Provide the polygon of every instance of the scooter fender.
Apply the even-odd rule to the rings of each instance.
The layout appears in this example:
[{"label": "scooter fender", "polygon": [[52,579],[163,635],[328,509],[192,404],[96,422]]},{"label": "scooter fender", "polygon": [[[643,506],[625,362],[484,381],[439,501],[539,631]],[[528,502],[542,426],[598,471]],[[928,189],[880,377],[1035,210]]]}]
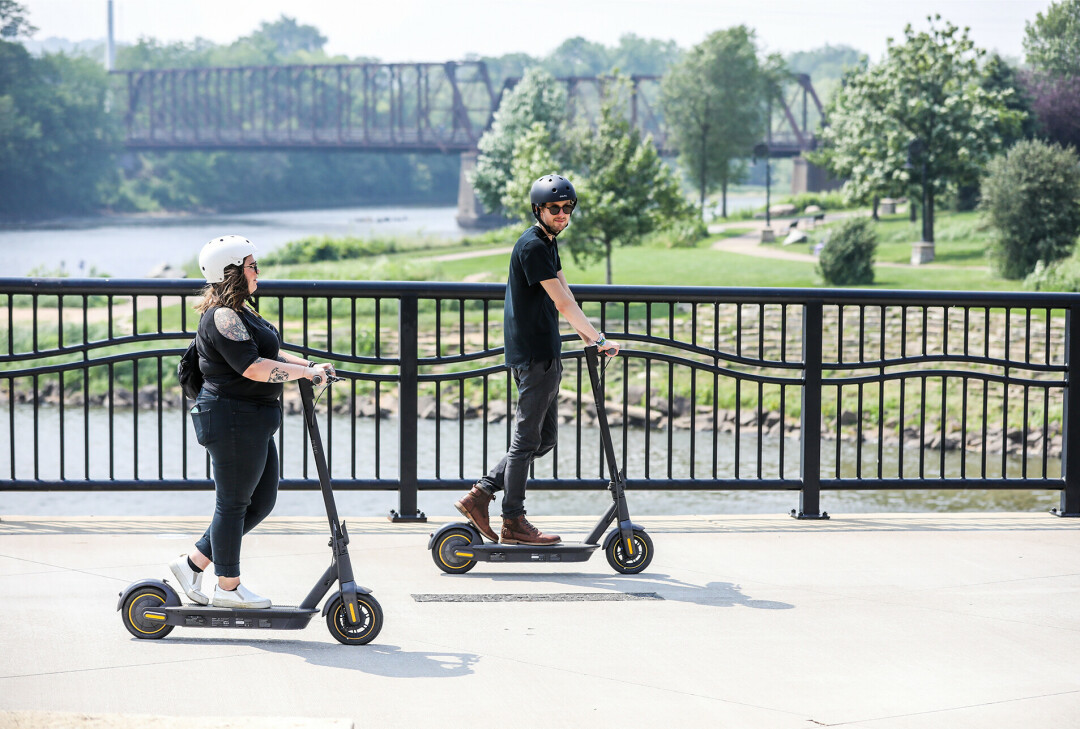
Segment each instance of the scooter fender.
[{"label": "scooter fender", "polygon": [[[372,590],[371,589],[354,583],[355,590],[355,594],[371,594]],[[333,598],[326,600],[321,611],[321,614],[324,618],[328,613],[330,605],[333,601]],[[337,594],[341,596],[344,601],[346,598],[339,589]]]},{"label": "scooter fender", "polygon": [[476,545],[483,545],[483,539],[478,530],[470,524],[466,522],[464,523],[453,523],[444,525],[438,530],[430,535],[428,549],[432,550],[436,544],[441,538],[445,532],[454,529],[467,531],[470,535],[470,543]]},{"label": "scooter fender", "polygon": [[176,591],[168,584],[162,580],[150,579],[144,579],[130,584],[129,586],[119,593],[119,598],[116,610],[120,611],[125,601],[133,591],[146,587],[154,587],[165,592],[166,596],[166,600],[164,607],[180,606],[182,603]]},{"label": "scooter fender", "polygon": [[620,538],[623,528],[625,527],[630,535],[634,529],[645,531],[643,527],[631,522],[628,522],[615,527],[607,534],[603,543],[602,548],[605,551],[611,546],[614,541]]}]

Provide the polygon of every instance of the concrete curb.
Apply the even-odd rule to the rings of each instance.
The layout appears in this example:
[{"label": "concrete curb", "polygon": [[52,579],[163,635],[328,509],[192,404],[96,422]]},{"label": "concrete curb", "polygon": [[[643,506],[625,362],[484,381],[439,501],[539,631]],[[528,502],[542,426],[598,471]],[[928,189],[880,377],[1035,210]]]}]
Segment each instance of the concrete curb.
[{"label": "concrete curb", "polygon": [[20,711],[6,712],[0,711],[0,729],[144,729],[149,726],[159,729],[190,729],[194,726],[204,729],[353,729],[353,721],[341,718],[253,717],[185,717],[142,714],[94,714],[39,711]]}]

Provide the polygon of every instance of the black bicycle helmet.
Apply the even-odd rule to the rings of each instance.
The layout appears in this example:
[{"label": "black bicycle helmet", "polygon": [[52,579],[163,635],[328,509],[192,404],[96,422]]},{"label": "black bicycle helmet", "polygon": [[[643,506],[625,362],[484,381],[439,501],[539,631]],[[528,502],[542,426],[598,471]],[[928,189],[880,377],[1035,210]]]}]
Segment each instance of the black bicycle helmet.
[{"label": "black bicycle helmet", "polygon": [[550,235],[554,237],[556,233],[548,228],[542,221],[540,217],[540,206],[551,202],[570,201],[575,202],[575,208],[578,199],[572,183],[566,178],[557,174],[551,174],[540,177],[533,183],[530,193],[530,200],[534,216],[541,227]]}]

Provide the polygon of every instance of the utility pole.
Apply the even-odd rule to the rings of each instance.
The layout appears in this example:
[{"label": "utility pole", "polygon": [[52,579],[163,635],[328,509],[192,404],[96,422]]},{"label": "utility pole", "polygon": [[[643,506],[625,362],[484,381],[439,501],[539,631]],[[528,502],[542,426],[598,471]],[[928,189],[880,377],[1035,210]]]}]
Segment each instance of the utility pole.
[{"label": "utility pole", "polygon": [[105,68],[107,72],[114,70],[115,57],[113,0],[107,0],[107,34],[105,56]]}]

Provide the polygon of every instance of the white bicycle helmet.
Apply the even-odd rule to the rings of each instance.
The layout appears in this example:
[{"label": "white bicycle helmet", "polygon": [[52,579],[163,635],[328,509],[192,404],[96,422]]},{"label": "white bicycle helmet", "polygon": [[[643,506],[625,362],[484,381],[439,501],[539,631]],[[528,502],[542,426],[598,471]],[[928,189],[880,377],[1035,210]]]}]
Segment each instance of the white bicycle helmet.
[{"label": "white bicycle helmet", "polygon": [[207,283],[218,283],[224,281],[224,270],[227,265],[234,265],[241,266],[245,257],[256,253],[256,248],[249,240],[237,235],[228,235],[222,237],[214,238],[204,245],[199,255],[199,265]]}]

